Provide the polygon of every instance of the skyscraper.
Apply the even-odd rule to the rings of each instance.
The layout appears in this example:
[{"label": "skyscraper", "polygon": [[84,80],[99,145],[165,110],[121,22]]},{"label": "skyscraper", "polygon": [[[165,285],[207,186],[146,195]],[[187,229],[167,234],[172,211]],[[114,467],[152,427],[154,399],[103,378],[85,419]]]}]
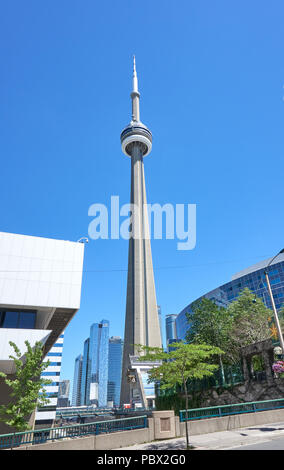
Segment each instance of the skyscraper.
[{"label": "skyscraper", "polygon": [[80,406],[81,404],[81,391],[82,373],[83,357],[81,353],[75,360],[74,377],[73,381],[72,402],[72,406]]},{"label": "skyscraper", "polygon": [[90,332],[89,355],[89,368],[87,376],[87,390],[89,393],[87,397],[87,404],[94,404],[103,407],[107,406],[107,395],[108,373],[109,334],[109,320],[103,320],[99,323],[94,323],[91,327]]},{"label": "skyscraper", "polygon": [[177,316],[176,314],[168,314],[170,315],[166,315],[166,337],[167,343],[169,340],[173,340],[177,339],[176,328],[176,323],[175,323]]},{"label": "skyscraper", "polygon": [[167,350],[169,351],[170,344],[173,342],[176,342],[177,339],[176,322],[177,315],[173,314],[168,314],[170,315],[166,315],[166,336]]},{"label": "skyscraper", "polygon": [[161,340],[161,347],[163,347],[163,337],[162,320],[162,315],[161,306],[157,306],[158,315],[159,321],[160,330]]},{"label": "skyscraper", "polygon": [[161,347],[161,338],[157,308],[149,229],[143,159],[150,153],[152,146],[152,135],[150,131],[140,120],[140,94],[138,90],[138,82],[134,57],[133,78],[133,89],[131,94],[132,104],[132,118],[130,124],[121,132],[121,144],[123,153],[131,158],[131,190],[130,201],[132,205],[132,223],[129,241],[128,270],[126,311],[121,390],[121,403],[129,403],[131,399],[131,389],[128,378],[128,371],[130,364],[130,356],[138,354],[137,344],[157,347]]},{"label": "skyscraper", "polygon": [[109,355],[108,378],[108,402],[113,402],[113,405],[118,406],[120,403],[120,395],[121,379],[122,357],[122,339],[117,336],[112,336],[109,340]]},{"label": "skyscraper", "polygon": [[82,405],[86,405],[89,394],[89,391],[87,387],[87,380],[90,367],[89,348],[90,338],[87,338],[84,343],[83,357],[82,368],[81,391],[80,389],[80,404]]}]

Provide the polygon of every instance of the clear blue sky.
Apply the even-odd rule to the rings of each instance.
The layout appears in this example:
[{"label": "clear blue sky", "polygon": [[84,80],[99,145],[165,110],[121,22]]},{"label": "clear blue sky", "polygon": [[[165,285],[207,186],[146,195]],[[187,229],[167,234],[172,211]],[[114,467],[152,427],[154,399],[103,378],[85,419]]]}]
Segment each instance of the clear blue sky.
[{"label": "clear blue sky", "polygon": [[[124,1],[62,0],[48,2],[12,0],[1,4],[0,13],[1,84],[0,88],[1,216],[0,231],[63,239],[75,240],[87,234],[90,221],[88,210],[90,205],[97,202],[109,205],[111,195],[119,195],[122,205],[130,200],[130,161],[121,153],[119,136],[122,129],[130,120],[131,108],[130,95],[133,53],[136,57],[141,97],[141,118],[153,132],[153,152],[145,161],[148,203],[197,203],[197,245],[193,251],[177,251],[176,240],[153,240],[152,247],[157,296],[164,315],[178,312],[197,297],[229,280],[232,274],[283,249],[283,162],[284,70],[283,53],[284,35],[283,24],[284,6],[282,1],[180,0],[176,2],[165,0]],[[66,331],[61,379],[73,379],[74,358],[81,352],[91,324],[105,318],[111,320],[110,334],[123,336],[124,324],[128,243],[124,240],[97,240],[86,245],[81,307]]]}]

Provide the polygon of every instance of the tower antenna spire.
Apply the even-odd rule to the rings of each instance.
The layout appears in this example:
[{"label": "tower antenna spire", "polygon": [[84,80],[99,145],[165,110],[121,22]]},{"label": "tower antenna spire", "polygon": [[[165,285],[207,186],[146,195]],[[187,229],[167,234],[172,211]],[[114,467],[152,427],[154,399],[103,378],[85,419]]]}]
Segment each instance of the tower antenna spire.
[{"label": "tower antenna spire", "polygon": [[139,104],[140,95],[138,89],[138,81],[136,69],[136,65],[135,54],[133,57],[133,87],[131,95],[132,103],[132,120],[138,122],[140,121],[140,102]]},{"label": "tower antenna spire", "polygon": [[133,92],[138,92],[138,81],[136,69],[136,64],[135,55],[133,55]]}]

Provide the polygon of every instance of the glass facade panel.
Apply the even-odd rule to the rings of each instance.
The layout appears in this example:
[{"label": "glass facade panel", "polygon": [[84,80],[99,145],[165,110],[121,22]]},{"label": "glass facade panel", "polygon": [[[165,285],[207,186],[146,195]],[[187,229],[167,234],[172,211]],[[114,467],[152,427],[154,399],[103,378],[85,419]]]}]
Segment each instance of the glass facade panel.
[{"label": "glass facade panel", "polygon": [[43,372],[42,371],[41,376],[59,376],[60,374],[60,372]]},{"label": "glass facade panel", "polygon": [[20,312],[19,315],[19,321],[18,328],[29,329],[33,329],[35,325],[35,322],[36,316],[35,312]]},{"label": "glass facade panel", "polygon": [[34,329],[35,327],[36,315],[36,311],[26,311],[14,310],[16,311],[8,310],[0,310],[0,328],[9,328],[30,329]]},{"label": "glass facade panel", "polygon": [[5,312],[3,324],[3,328],[17,328],[18,322],[18,312],[10,311],[6,311],[8,312]]},{"label": "glass facade panel", "polygon": [[[203,297],[211,299],[218,305],[226,307],[229,303],[237,298],[241,290],[247,287],[261,299],[267,307],[271,309],[272,307],[267,285],[264,274],[265,268],[256,269],[256,270],[235,279],[228,283],[223,285],[199,298],[198,301]],[[284,306],[284,276],[283,272],[284,268],[284,261],[280,261],[280,262],[273,264],[268,270],[269,277],[276,308],[278,311]],[[186,333],[190,326],[187,321],[186,314],[187,312],[191,312],[192,303],[180,312],[176,319],[177,338],[185,341]]]},{"label": "glass facade panel", "polygon": [[90,340],[89,338],[85,340],[84,345],[83,357],[82,370],[81,391],[80,404],[82,405],[86,405],[87,403],[87,395],[88,397],[87,388],[87,381],[90,367],[89,362],[89,344]]},{"label": "glass facade panel", "polygon": [[120,337],[111,337],[109,340],[109,358],[108,377],[108,386],[107,401],[112,402],[114,406],[119,406],[120,402],[120,390],[121,382],[122,360],[122,348],[123,344]]},{"label": "glass facade panel", "polygon": [[102,407],[106,407],[107,403],[108,370],[109,343],[109,324],[108,320],[103,320],[99,323],[95,323],[91,326],[90,333],[90,338],[87,339],[84,344],[84,348],[82,370],[81,395],[81,405],[89,405],[93,404]]}]

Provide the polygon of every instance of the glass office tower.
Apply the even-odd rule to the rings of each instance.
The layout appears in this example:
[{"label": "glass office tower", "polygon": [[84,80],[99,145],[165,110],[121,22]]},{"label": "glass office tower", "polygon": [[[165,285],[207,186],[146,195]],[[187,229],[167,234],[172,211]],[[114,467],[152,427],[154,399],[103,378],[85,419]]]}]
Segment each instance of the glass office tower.
[{"label": "glass office tower", "polygon": [[[265,279],[264,272],[269,262],[269,259],[252,266],[234,275],[231,281],[209,292],[197,299],[198,301],[204,297],[213,300],[217,305],[225,307],[232,301],[236,299],[241,291],[246,287],[259,296],[268,308],[272,309],[272,306]],[[279,311],[284,304],[284,254],[278,256],[268,269],[268,273],[276,308]],[[176,318],[177,336],[180,339],[185,339],[186,333],[189,327],[186,316],[186,312],[191,312],[192,301],[188,306],[184,308]]]},{"label": "glass office tower", "polygon": [[170,315],[166,315],[166,336],[167,348],[169,351],[169,344],[177,339],[176,322],[177,315],[175,314],[168,314]]},{"label": "glass office tower", "polygon": [[160,330],[161,338],[161,344],[162,342],[161,346],[163,349],[163,338],[162,321],[162,317],[161,306],[157,306],[158,315],[159,321]]},{"label": "glass office tower", "polygon": [[108,378],[108,395],[107,399],[109,403],[112,402],[114,406],[119,406],[120,402],[121,373],[122,369],[122,357],[123,343],[121,338],[117,336],[112,336],[109,340],[109,355]]},{"label": "glass office tower", "polygon": [[108,367],[109,343],[109,320],[103,320],[99,323],[94,323],[91,327],[90,332],[89,355],[89,368],[87,376],[87,390],[89,393],[87,397],[87,405],[91,404],[106,408],[107,404]]},{"label": "glass office tower", "polygon": [[89,392],[87,388],[87,382],[88,375],[90,368],[89,352],[89,348],[90,338],[87,338],[84,343],[83,355],[82,370],[81,388],[80,405],[86,405],[87,403],[87,397],[89,396]]},{"label": "glass office tower", "polygon": [[81,353],[75,360],[74,377],[73,381],[72,402],[72,406],[80,406],[81,404],[81,391],[82,373],[83,357]]}]

